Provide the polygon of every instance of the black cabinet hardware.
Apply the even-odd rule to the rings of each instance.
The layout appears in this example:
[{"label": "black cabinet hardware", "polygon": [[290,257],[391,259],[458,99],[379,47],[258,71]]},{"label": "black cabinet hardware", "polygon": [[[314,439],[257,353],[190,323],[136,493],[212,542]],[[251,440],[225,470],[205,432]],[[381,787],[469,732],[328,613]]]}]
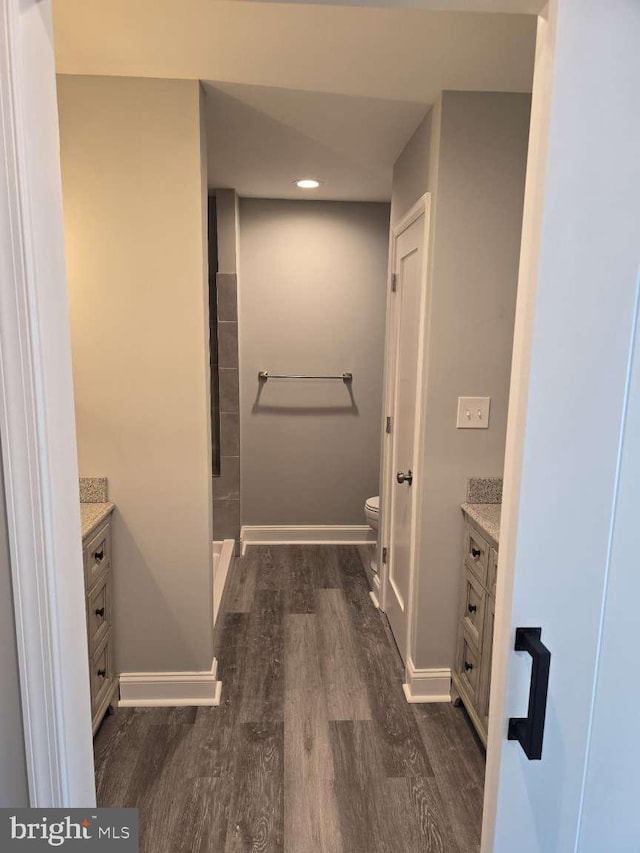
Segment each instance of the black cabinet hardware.
[{"label": "black cabinet hardware", "polygon": [[508,728],[508,740],[517,740],[530,760],[541,760],[547,699],[551,653],[541,641],[541,628],[516,628],[515,650],[528,652],[532,658],[531,678],[528,707],[528,716],[524,718],[510,718]]},{"label": "black cabinet hardware", "polygon": [[473,604],[468,604],[468,611],[469,613],[473,613],[477,612],[477,606]]},{"label": "black cabinet hardware", "polygon": [[104,669],[98,669],[97,672],[97,676],[101,678],[105,678],[106,674],[106,670]]},{"label": "black cabinet hardware", "polygon": [[478,559],[481,555],[482,552],[481,549],[477,549],[473,547],[472,546],[471,551],[472,556],[474,559]]},{"label": "black cabinet hardware", "polygon": [[465,671],[469,671],[473,669],[473,664],[470,663],[466,661],[465,660],[464,665]]},{"label": "black cabinet hardware", "polygon": [[99,617],[104,617],[105,611],[105,607],[100,607],[102,608],[97,608],[95,611],[95,615]]},{"label": "black cabinet hardware", "polygon": [[94,554],[94,559],[96,563],[100,563],[103,560],[104,556],[104,549],[99,550],[101,551],[96,551]]}]

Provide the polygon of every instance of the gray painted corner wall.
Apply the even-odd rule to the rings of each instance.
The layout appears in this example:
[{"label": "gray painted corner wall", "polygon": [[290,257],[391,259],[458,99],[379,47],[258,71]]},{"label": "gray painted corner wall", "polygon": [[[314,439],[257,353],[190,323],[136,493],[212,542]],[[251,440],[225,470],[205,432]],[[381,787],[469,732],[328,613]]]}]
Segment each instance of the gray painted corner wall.
[{"label": "gray painted corner wall", "polygon": [[210,668],[213,655],[212,505],[208,322],[201,99],[198,81],[141,78],[62,76],[58,81],[62,176],[79,462],[81,474],[106,476],[116,509],[113,519],[114,597],[114,643],[118,671],[204,671]]},{"label": "gray painted corner wall", "polygon": [[0,807],[25,807],[29,805],[28,785],[27,780],[21,703],[11,576],[2,465],[0,456],[0,683],[3,687],[0,691]]},{"label": "gray painted corner wall", "polygon": [[[411,169],[394,171],[394,196],[404,201],[412,170],[417,191],[432,191],[431,278],[432,293],[424,443],[425,484],[422,512],[422,547],[417,592],[417,626],[413,663],[422,669],[452,666],[457,634],[462,552],[462,519],[460,510],[469,476],[501,476],[503,468],[528,137],[530,97],[522,94],[445,92],[432,119],[431,151],[424,147],[422,160],[414,150],[402,156]],[[466,396],[491,396],[490,427],[486,430],[456,430],[457,397]],[[426,127],[409,145],[427,143]]]},{"label": "gray painted corner wall", "polygon": [[[242,489],[242,524],[364,524],[364,503],[367,497],[379,494],[379,474],[385,303],[388,253],[389,205],[372,203],[247,199],[240,199],[240,314]],[[288,373],[339,373],[353,371],[352,390],[341,381],[269,381],[260,385],[257,376],[259,370]]]}]

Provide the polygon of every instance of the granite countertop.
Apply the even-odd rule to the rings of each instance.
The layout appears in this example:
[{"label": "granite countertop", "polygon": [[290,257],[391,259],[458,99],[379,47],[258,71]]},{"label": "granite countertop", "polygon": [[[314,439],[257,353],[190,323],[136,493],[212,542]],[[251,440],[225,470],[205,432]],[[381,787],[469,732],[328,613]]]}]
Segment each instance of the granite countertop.
[{"label": "granite countertop", "polygon": [[80,502],[81,516],[81,530],[83,542],[111,513],[115,508],[113,503],[109,502],[90,502],[92,503]]},{"label": "granite countertop", "polygon": [[463,503],[461,506],[464,513],[472,520],[486,536],[494,547],[499,547],[501,512],[501,503]]}]

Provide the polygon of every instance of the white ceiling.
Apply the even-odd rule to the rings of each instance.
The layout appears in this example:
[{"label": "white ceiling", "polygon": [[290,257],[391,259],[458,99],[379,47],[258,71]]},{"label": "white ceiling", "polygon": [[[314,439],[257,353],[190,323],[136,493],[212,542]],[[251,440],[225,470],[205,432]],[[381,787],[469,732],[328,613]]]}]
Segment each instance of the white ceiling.
[{"label": "white ceiling", "polygon": [[[206,84],[207,141],[210,187],[234,187],[241,196],[292,198],[320,198],[338,200],[386,200],[390,198],[392,165],[428,108],[424,104],[418,103],[232,84]],[[303,177],[314,177],[322,181],[321,187],[313,192],[298,190],[293,181]]]},{"label": "white ceiling", "polygon": [[[301,193],[291,185],[294,178],[310,174],[325,182],[313,197],[360,200],[389,198],[392,164],[427,109],[443,90],[531,91],[536,19],[528,15],[448,12],[411,8],[205,0],[54,0],[54,26],[57,69],[59,73],[199,79],[206,82],[210,186],[235,186],[241,195],[295,197]],[[474,0],[485,5],[503,0]]]}]

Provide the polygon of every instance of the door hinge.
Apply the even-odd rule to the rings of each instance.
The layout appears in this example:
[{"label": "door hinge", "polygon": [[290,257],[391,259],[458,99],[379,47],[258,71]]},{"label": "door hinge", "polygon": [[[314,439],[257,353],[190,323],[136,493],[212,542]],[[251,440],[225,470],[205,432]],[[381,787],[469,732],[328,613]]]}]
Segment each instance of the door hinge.
[{"label": "door hinge", "polygon": [[397,290],[397,274],[393,273],[391,277],[391,288],[392,292],[396,292]]},{"label": "door hinge", "polygon": [[383,564],[387,564],[387,553],[388,555],[387,547],[383,547],[382,552],[382,562]]},{"label": "door hinge", "polygon": [[386,425],[385,430],[387,434],[390,434],[392,430],[392,419],[389,415],[386,418]]}]

